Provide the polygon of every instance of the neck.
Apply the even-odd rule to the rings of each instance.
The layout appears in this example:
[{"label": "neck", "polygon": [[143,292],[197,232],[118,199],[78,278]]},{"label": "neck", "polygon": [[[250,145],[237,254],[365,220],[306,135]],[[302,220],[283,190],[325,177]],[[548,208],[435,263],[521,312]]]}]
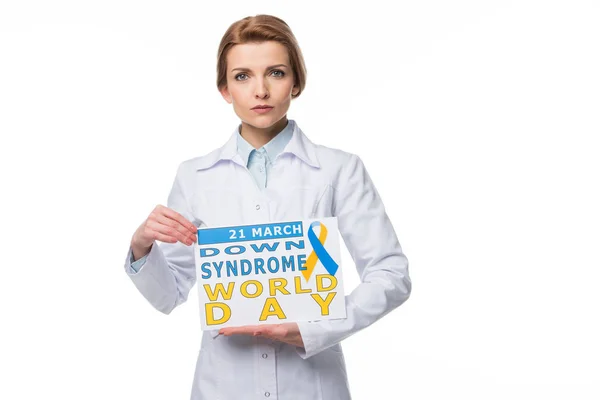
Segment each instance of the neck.
[{"label": "neck", "polygon": [[288,122],[288,118],[284,117],[271,126],[266,128],[257,128],[242,121],[240,129],[240,135],[257,150],[266,144],[271,140],[285,128]]}]

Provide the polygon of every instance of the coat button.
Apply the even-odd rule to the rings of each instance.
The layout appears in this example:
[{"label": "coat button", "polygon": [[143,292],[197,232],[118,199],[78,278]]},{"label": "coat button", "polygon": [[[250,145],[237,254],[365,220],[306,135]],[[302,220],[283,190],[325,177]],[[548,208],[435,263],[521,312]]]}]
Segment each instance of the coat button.
[{"label": "coat button", "polygon": [[262,355],[263,360],[264,358],[265,360],[268,356],[268,354],[264,353]]},{"label": "coat button", "polygon": [[260,206],[258,203],[255,208],[257,209],[255,210],[260,210]]},{"label": "coat button", "polygon": [[270,396],[270,392],[266,391],[268,392],[265,392],[264,396],[265,394],[265,397],[269,397]]}]

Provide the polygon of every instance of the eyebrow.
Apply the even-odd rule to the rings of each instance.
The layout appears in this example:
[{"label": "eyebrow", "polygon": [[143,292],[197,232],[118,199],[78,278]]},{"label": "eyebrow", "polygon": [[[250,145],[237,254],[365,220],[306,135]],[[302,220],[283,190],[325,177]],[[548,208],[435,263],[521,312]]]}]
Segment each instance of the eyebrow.
[{"label": "eyebrow", "polygon": [[[284,64],[276,64],[278,65],[273,65],[266,68],[266,69],[270,69],[278,67],[283,67],[288,68],[288,66]],[[235,68],[230,71],[232,72],[236,70],[245,71],[250,71],[250,69],[242,67],[238,68]]]}]

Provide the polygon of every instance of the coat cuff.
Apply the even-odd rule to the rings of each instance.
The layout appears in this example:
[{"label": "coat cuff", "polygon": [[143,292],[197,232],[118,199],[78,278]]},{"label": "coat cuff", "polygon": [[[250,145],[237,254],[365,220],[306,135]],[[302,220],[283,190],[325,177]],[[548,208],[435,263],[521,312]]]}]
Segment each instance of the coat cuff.
[{"label": "coat cuff", "polygon": [[159,247],[155,241],[152,246],[149,253],[137,260],[133,262],[133,253],[131,245],[128,251],[126,260],[125,265],[125,270],[129,276],[133,279],[132,275],[147,274],[151,272],[149,270],[153,269],[152,266],[157,264],[157,262],[162,255],[160,251]]},{"label": "coat cuff", "polygon": [[130,268],[132,272],[133,273],[137,273],[143,266],[148,256],[147,254],[135,261],[132,253],[132,249],[130,247],[129,255],[130,253]]},{"label": "coat cuff", "polygon": [[319,321],[305,321],[297,322],[302,339],[304,344],[304,348],[296,347],[296,351],[299,356],[304,359],[307,359],[336,344],[333,342],[328,344],[327,337],[327,327],[331,322],[333,320],[323,320]]},{"label": "coat cuff", "polygon": [[174,306],[174,302],[171,294],[173,291],[164,286],[169,282],[169,273],[165,258],[159,246],[155,241],[152,246],[148,254],[145,261],[137,273],[131,266],[132,248],[130,247],[127,255],[124,268],[126,273],[144,297],[158,310],[166,314],[170,313]]}]

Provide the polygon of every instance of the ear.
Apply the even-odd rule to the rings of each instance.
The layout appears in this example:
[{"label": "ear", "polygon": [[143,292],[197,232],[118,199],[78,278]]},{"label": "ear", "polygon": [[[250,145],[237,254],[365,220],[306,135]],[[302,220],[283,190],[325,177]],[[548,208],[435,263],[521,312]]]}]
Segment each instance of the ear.
[{"label": "ear", "polygon": [[299,93],[300,90],[298,86],[296,85],[294,85],[292,91],[292,95],[295,96]]},{"label": "ear", "polygon": [[219,90],[222,96],[227,102],[227,103],[232,104],[232,97],[229,91],[228,90],[227,86],[225,86]]}]

